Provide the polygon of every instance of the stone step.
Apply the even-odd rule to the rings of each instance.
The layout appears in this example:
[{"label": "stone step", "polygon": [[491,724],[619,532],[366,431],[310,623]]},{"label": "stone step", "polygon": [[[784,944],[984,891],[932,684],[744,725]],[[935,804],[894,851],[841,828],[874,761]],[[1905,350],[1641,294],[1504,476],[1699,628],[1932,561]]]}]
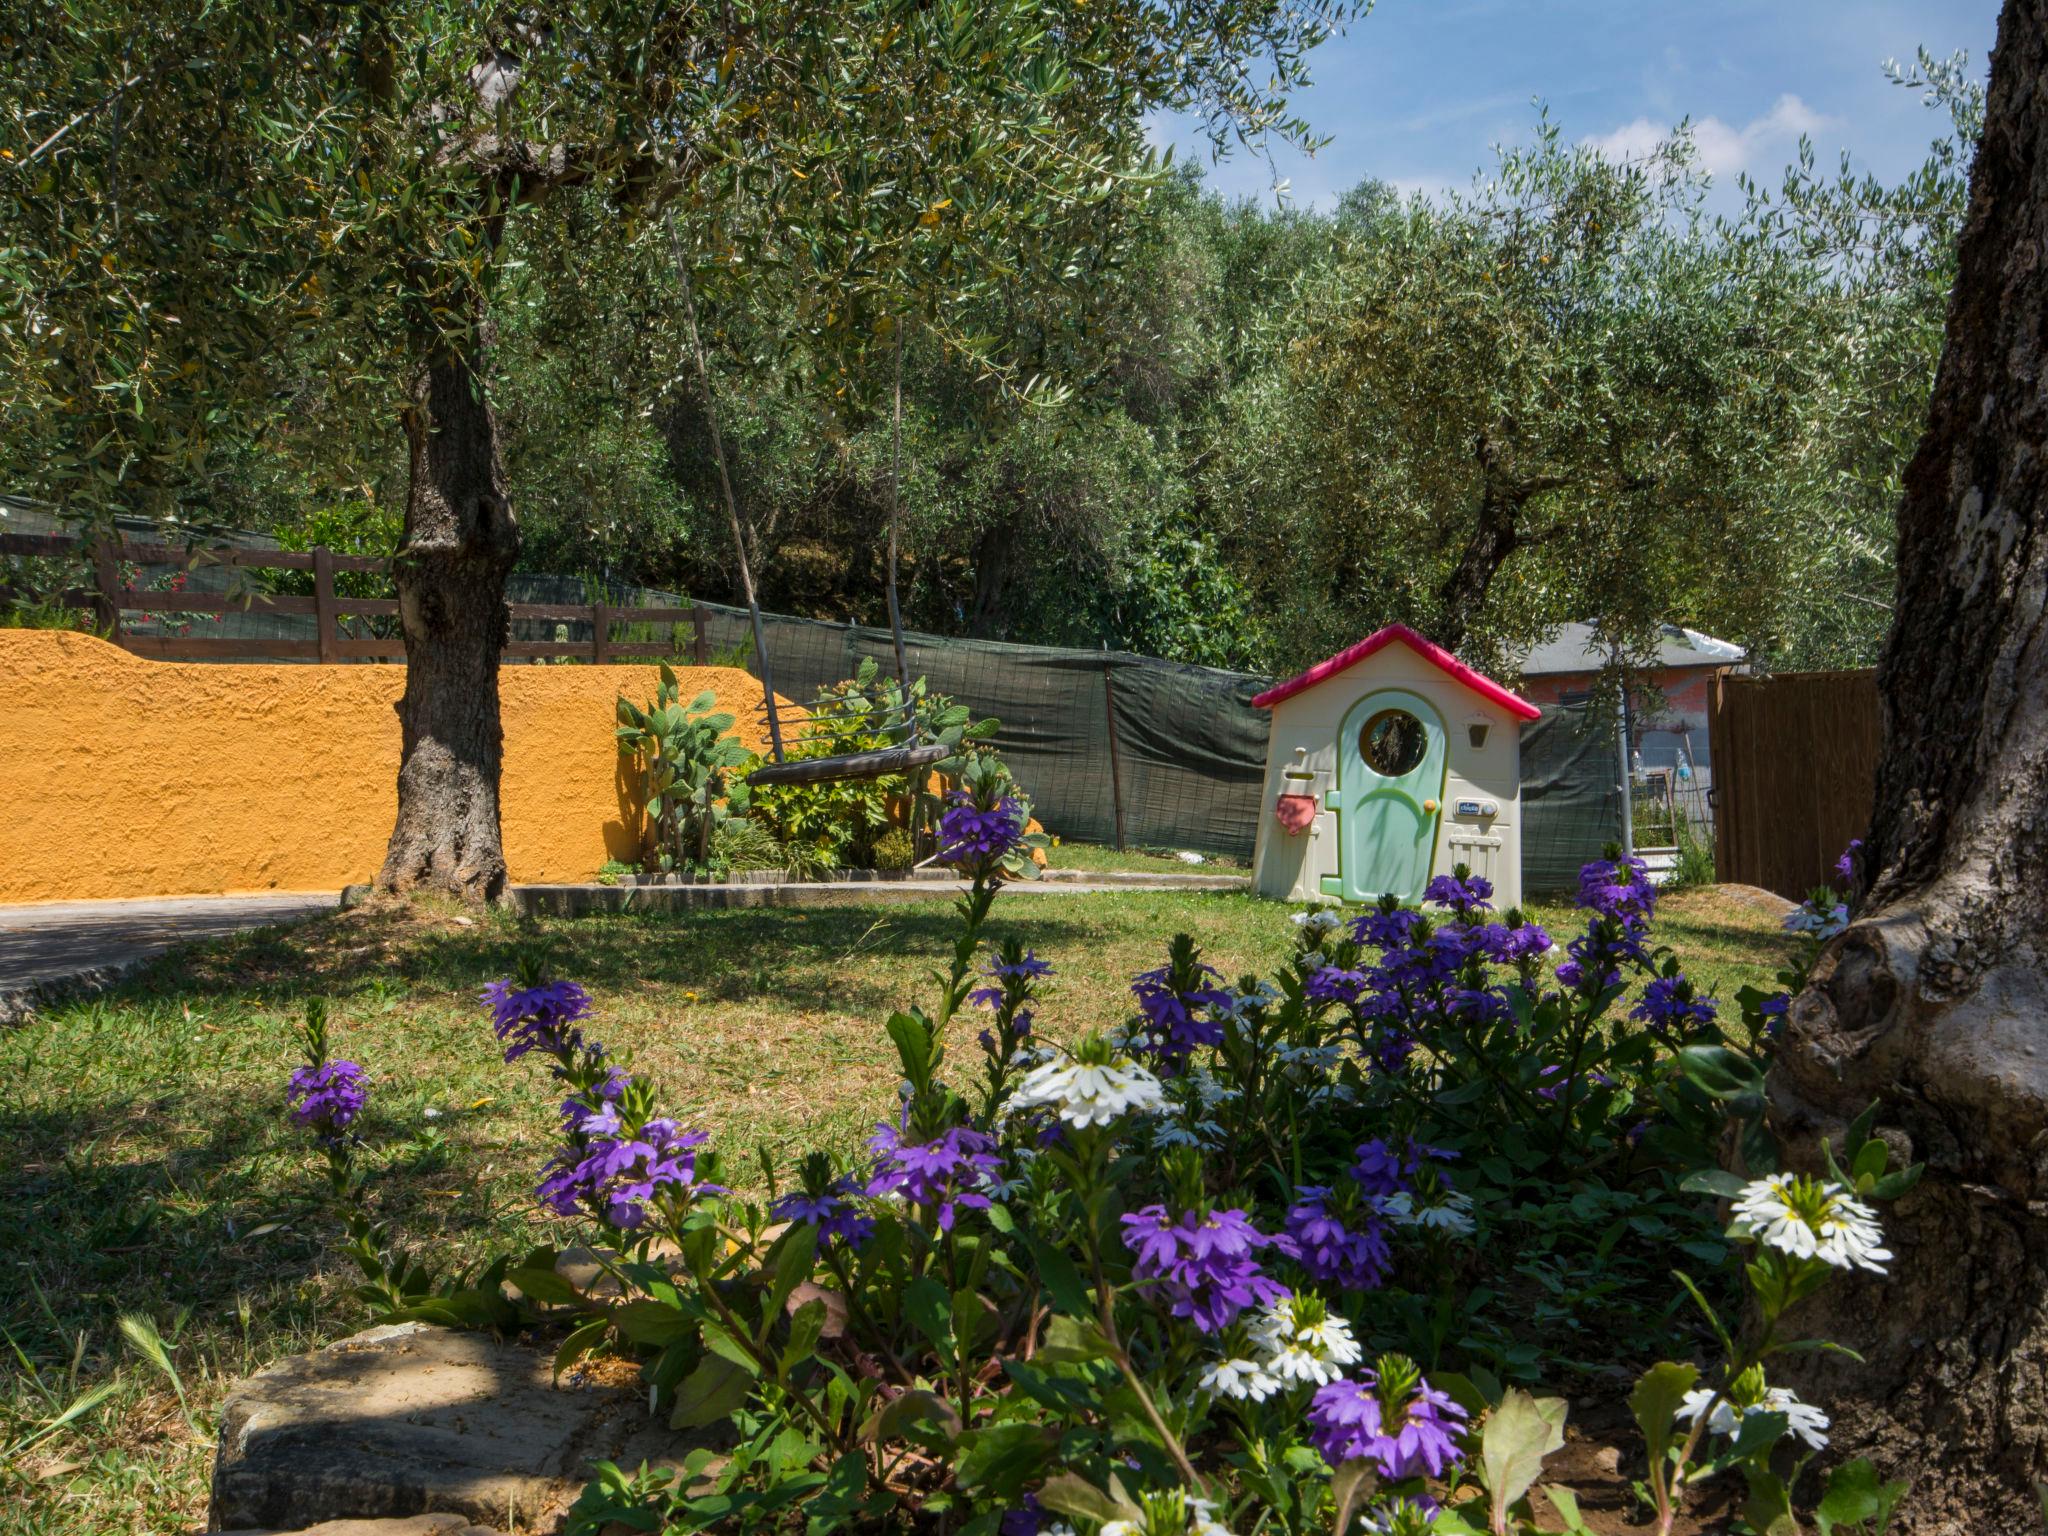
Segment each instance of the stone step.
[{"label": "stone step", "polygon": [[[431,1515],[456,1521],[446,1532],[475,1536],[475,1529],[547,1532],[559,1529],[596,1460],[671,1465],[699,1441],[654,1422],[630,1367],[598,1384],[571,1371],[557,1387],[552,1378],[552,1347],[500,1340],[490,1335],[410,1323],[370,1329],[313,1353],[286,1359],[252,1376],[232,1393],[222,1410],[209,1529],[292,1532],[310,1529],[336,1536],[319,1522],[372,1522]],[[439,1527],[400,1528],[404,1536],[445,1536]],[[373,1524],[344,1536],[388,1536]]]}]

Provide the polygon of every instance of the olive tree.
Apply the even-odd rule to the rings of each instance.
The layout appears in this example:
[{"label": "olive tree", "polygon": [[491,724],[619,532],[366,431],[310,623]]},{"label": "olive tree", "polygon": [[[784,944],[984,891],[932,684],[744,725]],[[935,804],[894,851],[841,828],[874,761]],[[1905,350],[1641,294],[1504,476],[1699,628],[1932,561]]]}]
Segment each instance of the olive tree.
[{"label": "olive tree", "polygon": [[1920,1184],[1887,1214],[1894,1272],[1881,1290],[1850,1286],[1823,1322],[1865,1359],[1800,1356],[1801,1390],[1829,1399],[1837,1447],[1871,1455],[1911,1481],[1906,1529],[1944,1533],[2035,1529],[2048,1457],[2048,922],[2048,647],[2042,624],[2048,569],[2048,437],[2038,388],[2048,327],[2048,100],[2048,5],[2008,0],[2003,10],[1930,417],[1904,478],[1898,521],[1896,608],[1879,671],[1884,743],[1854,922],[1831,944],[1792,1007],[1770,1083],[1772,1121],[1802,1166],[1815,1167],[1821,1143],[1874,1101],[1884,1138],[1928,1166]]},{"label": "olive tree", "polygon": [[727,0],[656,7],[616,0],[524,6],[405,0],[337,7],[280,0],[172,0],[139,18],[132,8],[94,0],[39,12],[6,54],[0,266],[10,290],[5,418],[41,450],[30,487],[111,502],[107,487],[173,487],[236,416],[281,346],[320,360],[334,410],[394,417],[408,443],[409,483],[397,576],[407,660],[398,814],[379,884],[492,898],[507,878],[497,817],[501,738],[495,673],[507,630],[503,585],[521,547],[491,399],[493,306],[518,226],[568,188],[601,190],[612,215],[599,240],[642,239],[658,219],[717,288],[778,264],[804,274],[799,329],[821,359],[845,353],[921,295],[920,324],[963,351],[977,346],[932,281],[972,294],[1012,269],[1063,271],[1087,260],[1084,213],[1144,166],[1144,117],[1162,106],[1203,112],[1217,134],[1303,133],[1285,109],[1311,48],[1345,8],[1107,0],[1082,9],[1044,0]]}]

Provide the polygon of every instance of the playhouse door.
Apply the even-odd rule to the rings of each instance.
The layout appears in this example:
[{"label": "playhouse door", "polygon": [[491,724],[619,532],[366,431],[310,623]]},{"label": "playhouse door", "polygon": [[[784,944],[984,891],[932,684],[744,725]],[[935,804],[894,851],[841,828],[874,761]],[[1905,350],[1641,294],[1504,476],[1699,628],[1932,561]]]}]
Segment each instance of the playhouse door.
[{"label": "playhouse door", "polygon": [[1389,892],[1408,902],[1419,902],[1430,876],[1445,780],[1446,746],[1443,720],[1427,701],[1406,690],[1385,690],[1366,696],[1347,714],[1341,733],[1338,758],[1339,892],[1345,900],[1372,901]]}]

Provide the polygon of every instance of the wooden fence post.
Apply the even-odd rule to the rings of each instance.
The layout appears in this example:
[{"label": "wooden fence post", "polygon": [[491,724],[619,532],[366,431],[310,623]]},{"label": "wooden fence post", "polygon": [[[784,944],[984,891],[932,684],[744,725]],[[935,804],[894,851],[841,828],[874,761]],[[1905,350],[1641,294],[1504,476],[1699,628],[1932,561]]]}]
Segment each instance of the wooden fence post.
[{"label": "wooden fence post", "polygon": [[597,665],[606,665],[610,659],[611,606],[601,601],[593,604],[593,662]]},{"label": "wooden fence post", "polygon": [[707,665],[709,660],[708,629],[709,612],[700,602],[693,605],[690,614],[693,630],[693,659],[696,665]]},{"label": "wooden fence post", "polygon": [[315,613],[318,660],[324,664],[340,661],[338,622],[334,576],[333,551],[327,546],[317,546],[312,550],[313,562]]},{"label": "wooden fence post", "polygon": [[97,622],[107,638],[118,643],[120,635],[120,608],[119,597],[121,582],[118,554],[120,536],[117,531],[98,530],[92,535],[91,556],[96,586],[95,609]]}]

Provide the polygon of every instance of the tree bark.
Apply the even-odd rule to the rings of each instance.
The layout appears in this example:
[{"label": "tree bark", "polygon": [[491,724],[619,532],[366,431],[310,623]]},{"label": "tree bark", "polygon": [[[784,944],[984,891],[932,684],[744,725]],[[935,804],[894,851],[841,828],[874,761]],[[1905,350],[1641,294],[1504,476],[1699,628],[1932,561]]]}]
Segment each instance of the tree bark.
[{"label": "tree bark", "polygon": [[484,386],[485,330],[480,324],[466,335],[437,338],[416,373],[404,423],[410,447],[410,485],[396,577],[407,666],[405,691],[397,707],[403,731],[397,818],[377,885],[387,891],[431,890],[478,903],[497,899],[508,879],[498,814],[502,745],[497,666],[510,629],[504,587],[519,550],[519,536],[506,487],[493,412]]},{"label": "tree bark", "polygon": [[1521,500],[1498,489],[1489,478],[1484,482],[1478,516],[1457,563],[1437,591],[1439,619],[1432,641],[1455,653],[1466,643],[1475,622],[1483,615],[1491,583],[1521,543],[1520,516]]},{"label": "tree bark", "polygon": [[1821,1355],[1785,1356],[1777,1374],[1831,1409],[1837,1452],[1870,1455],[1887,1473],[1911,1479],[1904,1528],[1925,1534],[2039,1530],[2037,1480],[2048,1476],[2048,931],[2048,542],[2042,538],[2048,481],[2048,263],[2048,0],[2006,0],[1929,425],[1906,477],[1900,525],[1898,606],[1880,670],[1885,739],[1864,866],[1870,873],[1854,924],[1830,946],[1793,1008],[1770,1082],[1771,1117],[1794,1167],[1815,1168],[1821,1142],[1872,1101],[1894,1154],[1928,1163],[1922,1184],[1883,1212],[1895,1257],[1889,1278],[1835,1283],[1811,1303],[1803,1324],[1862,1350],[1865,1365]]}]

